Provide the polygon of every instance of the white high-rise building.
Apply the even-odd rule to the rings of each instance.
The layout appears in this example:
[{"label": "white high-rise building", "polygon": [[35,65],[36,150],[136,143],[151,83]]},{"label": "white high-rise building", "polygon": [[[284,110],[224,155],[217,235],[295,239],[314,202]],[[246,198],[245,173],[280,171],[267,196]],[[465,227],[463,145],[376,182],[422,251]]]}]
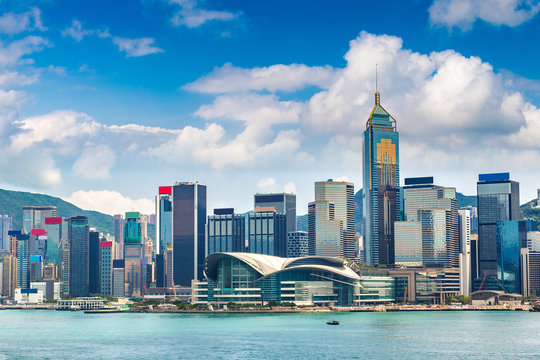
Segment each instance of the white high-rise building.
[{"label": "white high-rise building", "polygon": [[11,241],[10,237],[8,233],[11,230],[12,226],[12,219],[10,216],[6,215],[0,215],[0,251],[7,251],[9,252],[11,248]]},{"label": "white high-rise building", "polygon": [[527,248],[531,251],[533,251],[540,252],[540,232],[538,231],[529,231],[531,232],[527,232]]},{"label": "white high-rise building", "polygon": [[459,256],[460,282],[460,295],[469,296],[471,289],[471,243],[470,238],[471,218],[471,214],[469,210],[458,210],[459,228],[460,248],[461,250]]}]

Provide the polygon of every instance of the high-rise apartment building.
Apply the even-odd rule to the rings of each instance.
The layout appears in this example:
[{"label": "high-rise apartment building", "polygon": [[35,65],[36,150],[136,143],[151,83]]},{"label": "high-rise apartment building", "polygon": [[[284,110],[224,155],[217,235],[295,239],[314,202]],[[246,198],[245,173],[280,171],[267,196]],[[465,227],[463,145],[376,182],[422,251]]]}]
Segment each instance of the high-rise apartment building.
[{"label": "high-rise apartment building", "polygon": [[396,121],[380,104],[380,93],[375,92],[375,105],[367,121],[363,139],[363,201],[365,241],[364,251],[367,265],[390,264],[395,263],[394,244],[394,222],[400,220],[399,161],[399,134],[396,127]]},{"label": "high-rise apartment building", "polygon": [[248,215],[248,247],[247,252],[285,257],[287,249],[286,215],[280,214],[275,211],[273,207],[266,208],[258,207],[255,212]]},{"label": "high-rise apartment building", "polygon": [[112,295],[116,297],[125,297],[125,287],[124,260],[113,260],[112,290]]},{"label": "high-rise apartment building", "polygon": [[174,282],[175,285],[186,286],[190,286],[193,279],[203,280],[203,273],[204,261],[206,254],[205,234],[207,213],[206,208],[207,204],[206,199],[206,186],[198,183],[186,182],[175,183],[172,189],[173,200],[172,204],[173,210],[172,216],[173,222],[173,257],[172,261]]},{"label": "high-rise apartment building", "polygon": [[89,296],[89,235],[88,218],[84,216],[75,216],[67,219],[69,250],[69,295],[72,297],[85,296]]},{"label": "high-rise apartment building", "polygon": [[286,215],[287,233],[290,232],[296,231],[297,226],[296,219],[296,194],[288,193],[266,193],[264,194],[260,193],[254,195],[254,208],[258,207],[263,208],[274,207],[277,213]]},{"label": "high-rise apartment building", "polygon": [[45,218],[50,217],[56,216],[56,206],[23,206],[23,232],[29,235],[32,229],[44,229],[45,223]]},{"label": "high-rise apartment building", "polygon": [[155,245],[156,247],[156,254],[160,254],[165,253],[168,244],[172,244],[172,186],[160,186],[158,190],[158,196],[156,196],[156,236],[157,240]]},{"label": "high-rise apartment building", "polygon": [[293,232],[289,232],[287,236],[287,257],[289,258],[300,257],[304,257],[309,255],[309,240],[308,233],[304,231],[295,231]]},{"label": "high-rise apartment building", "polygon": [[17,261],[17,288],[28,289],[30,285],[30,243],[29,235],[25,234],[16,235],[17,239],[18,248]]},{"label": "high-rise apartment building", "polygon": [[115,259],[123,259],[124,257],[124,220],[122,214],[114,215],[113,226],[114,226],[113,230],[113,234],[115,243],[114,245],[115,249],[114,254],[115,252]]},{"label": "high-rise apartment building", "polygon": [[106,296],[112,294],[112,285],[113,259],[113,243],[110,241],[100,241],[99,244],[99,294]]},{"label": "high-rise apartment building", "polygon": [[352,260],[355,256],[355,232],[354,199],[354,184],[349,182],[335,181],[331,179],[327,181],[315,182],[315,202],[326,201],[333,203],[334,220],[338,220],[341,222],[342,232],[339,256]]},{"label": "high-rise apartment building", "polygon": [[9,231],[11,230],[12,224],[12,219],[10,216],[6,215],[0,215],[0,252],[7,252],[9,253],[11,249],[11,244],[10,240]]},{"label": "high-rise apartment building", "polygon": [[12,255],[8,255],[3,258],[2,289],[2,295],[9,298],[13,298],[15,293],[15,289],[17,285],[17,265],[18,259]]},{"label": "high-rise apartment building", "polygon": [[478,277],[473,283],[475,291],[483,284],[483,289],[500,288],[496,281],[497,273],[497,221],[511,221],[520,219],[519,196],[519,183],[511,180],[509,173],[493,173],[491,174],[480,174],[477,186],[478,220]]},{"label": "high-rise apartment building", "polygon": [[62,217],[46,217],[44,221],[44,229],[46,233],[47,239],[47,255],[46,262],[51,264],[60,265],[60,247],[62,236]]},{"label": "high-rise apartment building", "polygon": [[469,296],[472,288],[471,257],[471,241],[470,237],[471,233],[471,213],[469,209],[458,210],[459,227],[460,249],[459,259],[461,295]]},{"label": "high-rise apartment building", "polygon": [[398,221],[394,223],[395,243],[395,264],[400,266],[411,267],[423,267],[422,227],[422,222],[418,221]]},{"label": "high-rise apartment building", "polygon": [[316,256],[329,256],[340,257],[343,253],[342,247],[343,243],[343,225],[342,221],[335,218],[335,207],[333,202],[329,201],[315,201],[308,204],[308,249],[309,255]]},{"label": "high-rise apartment building", "polygon": [[213,215],[209,215],[207,228],[208,234],[208,255],[215,252],[245,252],[245,217],[246,216],[234,213],[234,209],[230,208],[226,208],[222,209],[215,209]]},{"label": "high-rise apartment building", "polygon": [[142,274],[143,245],[141,235],[140,212],[128,212],[125,214],[124,235],[124,262],[126,290],[126,296],[141,296],[143,289],[143,272]]}]

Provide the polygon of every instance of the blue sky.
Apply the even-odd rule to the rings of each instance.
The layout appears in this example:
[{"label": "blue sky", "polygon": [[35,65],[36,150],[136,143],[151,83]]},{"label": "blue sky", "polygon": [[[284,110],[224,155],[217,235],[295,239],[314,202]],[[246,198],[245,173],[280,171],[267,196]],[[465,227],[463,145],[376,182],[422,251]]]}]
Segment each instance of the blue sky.
[{"label": "blue sky", "polygon": [[375,63],[379,64],[379,82],[383,106],[397,118],[401,142],[401,173],[402,177],[434,175],[439,183],[473,195],[478,172],[510,171],[514,179],[520,181],[522,202],[534,198],[540,172],[535,164],[540,154],[540,81],[538,37],[540,33],[539,2],[516,0],[429,0],[370,2],[364,1],[226,1],[176,0],[106,1],[27,1],[4,1],[0,5],[0,146],[5,158],[0,161],[0,185],[4,188],[43,192],[67,199],[83,207],[111,213],[129,210],[150,212],[157,187],[179,181],[199,181],[209,186],[209,207],[233,206],[240,211],[250,210],[254,191],[296,191],[301,214],[313,198],[313,182],[329,178],[348,179],[361,188],[361,143],[363,128],[373,101]]}]

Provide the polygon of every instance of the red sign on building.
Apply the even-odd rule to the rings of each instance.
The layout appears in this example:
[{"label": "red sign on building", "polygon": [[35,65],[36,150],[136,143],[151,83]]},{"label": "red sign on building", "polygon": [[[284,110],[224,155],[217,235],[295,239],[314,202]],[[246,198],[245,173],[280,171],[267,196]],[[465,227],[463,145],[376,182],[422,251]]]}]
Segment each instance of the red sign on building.
[{"label": "red sign on building", "polygon": [[172,194],[172,186],[160,186],[159,189],[159,194]]},{"label": "red sign on building", "polygon": [[45,220],[45,224],[47,225],[62,224],[62,217],[46,217]]},{"label": "red sign on building", "polygon": [[31,231],[31,235],[45,235],[46,233],[44,229],[32,229]]}]

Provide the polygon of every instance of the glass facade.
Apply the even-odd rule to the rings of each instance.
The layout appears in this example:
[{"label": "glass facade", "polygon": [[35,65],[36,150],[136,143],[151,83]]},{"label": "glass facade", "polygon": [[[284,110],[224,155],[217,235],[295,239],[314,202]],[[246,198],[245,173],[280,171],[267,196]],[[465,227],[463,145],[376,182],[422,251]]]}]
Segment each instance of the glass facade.
[{"label": "glass facade", "polygon": [[23,233],[30,234],[32,229],[44,229],[45,221],[45,217],[51,217],[56,216],[56,207],[52,206],[23,206]]},{"label": "glass facade", "polygon": [[104,241],[100,241],[99,254],[100,258],[99,265],[99,277],[100,281],[99,286],[99,293],[106,296],[112,294],[112,269],[113,271],[112,263],[113,261],[112,242]]},{"label": "glass facade", "polygon": [[290,232],[296,231],[296,194],[288,193],[274,193],[270,194],[255,194],[254,199],[254,208],[261,207],[274,207],[277,213],[286,215],[286,229],[287,233]]},{"label": "glass facade", "polygon": [[275,212],[257,212],[248,214],[248,252],[253,253],[286,257],[287,245],[286,216]]},{"label": "glass facade", "polygon": [[397,265],[411,267],[420,267],[423,265],[422,242],[422,223],[417,221],[403,221],[399,222],[395,222],[394,226],[395,236],[395,262]]},{"label": "glass facade", "polygon": [[495,278],[497,275],[497,221],[520,220],[519,197],[519,183],[509,180],[494,180],[492,181],[478,181],[477,186],[478,218],[478,271],[479,277],[475,284],[475,289],[489,277]]},{"label": "glass facade", "polygon": [[380,106],[380,95],[377,91],[375,95],[375,105],[367,122],[363,140],[363,193],[365,257],[367,265],[394,264],[395,260],[394,245],[394,222],[400,220],[400,209],[401,205],[399,185],[399,133],[397,132],[395,119]]},{"label": "glass facade", "polygon": [[100,272],[99,263],[100,259],[99,254],[100,244],[99,233],[96,231],[89,231],[89,290],[90,294],[99,294],[100,290]]},{"label": "glass facade", "polygon": [[168,244],[172,243],[172,203],[170,195],[161,195],[157,196],[158,206],[157,226],[159,239],[156,243],[159,248],[158,253],[164,253]]},{"label": "glass facade", "polygon": [[69,249],[69,264],[70,268],[69,273],[69,295],[73,297],[85,296],[89,296],[89,235],[88,218],[83,216],[77,216],[75,217],[68,218],[68,237],[70,246]]},{"label": "glass facade", "polygon": [[232,210],[230,213],[224,214],[216,214],[208,216],[208,254],[216,252],[245,252],[245,216],[236,214]]},{"label": "glass facade", "polygon": [[292,257],[303,257],[308,256],[309,252],[308,239],[308,233],[303,231],[296,231],[288,233],[287,244],[287,257],[291,258]]},{"label": "glass facade", "polygon": [[60,246],[62,235],[62,217],[49,217],[45,219],[45,229],[47,236],[47,255],[46,262],[50,264],[60,265]]},{"label": "glass facade", "polygon": [[177,183],[172,187],[173,201],[173,248],[172,246],[173,255],[172,264],[174,281],[175,285],[190,286],[193,279],[203,280],[203,267],[205,256],[206,247],[205,240],[205,233],[207,213],[206,208],[206,186],[195,183]]},{"label": "glass facade", "polygon": [[335,218],[334,203],[329,201],[316,201],[308,204],[308,251],[309,255],[318,256],[333,256],[340,257],[343,253],[342,249],[343,241],[343,228],[342,221]]},{"label": "glass facade", "polygon": [[124,223],[123,216],[120,214],[116,214],[118,215],[114,215],[114,230],[113,228],[115,243],[116,243],[115,248],[119,251],[116,251],[115,255],[115,259],[123,259],[124,236]]},{"label": "glass facade", "polygon": [[20,234],[16,236],[17,240],[18,249],[17,260],[17,287],[25,289],[29,288],[30,282],[30,255],[29,236],[25,234]]},{"label": "glass facade", "polygon": [[520,251],[523,248],[527,248],[526,229],[525,221],[499,221],[496,228],[497,264],[497,280],[504,291],[508,293],[521,293]]}]

